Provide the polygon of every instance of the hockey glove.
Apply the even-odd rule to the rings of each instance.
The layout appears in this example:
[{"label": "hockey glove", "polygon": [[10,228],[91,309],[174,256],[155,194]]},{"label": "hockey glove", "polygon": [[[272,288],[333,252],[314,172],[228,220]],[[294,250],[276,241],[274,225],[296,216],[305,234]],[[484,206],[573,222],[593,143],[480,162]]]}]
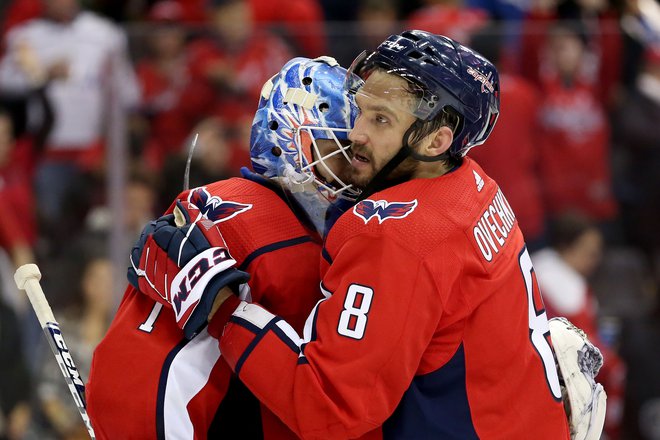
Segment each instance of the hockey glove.
[{"label": "hockey glove", "polygon": [[601,384],[596,382],[595,378],[603,364],[603,358],[598,348],[593,345],[582,330],[576,327],[565,318],[553,318],[548,321],[559,374],[563,400],[569,423],[571,440],[599,440],[603,428],[606,409],[606,394]]},{"label": "hockey glove", "polygon": [[178,326],[183,329],[185,336],[190,339],[205,326],[215,298],[219,290],[226,285],[236,290],[240,284],[247,282],[250,275],[235,268],[236,262],[230,255],[225,242],[217,226],[203,215],[195,205],[177,200],[174,212],[149,223],[145,228],[133,249],[130,256],[131,265],[127,275],[129,282],[140,291],[158,301],[172,307]]}]

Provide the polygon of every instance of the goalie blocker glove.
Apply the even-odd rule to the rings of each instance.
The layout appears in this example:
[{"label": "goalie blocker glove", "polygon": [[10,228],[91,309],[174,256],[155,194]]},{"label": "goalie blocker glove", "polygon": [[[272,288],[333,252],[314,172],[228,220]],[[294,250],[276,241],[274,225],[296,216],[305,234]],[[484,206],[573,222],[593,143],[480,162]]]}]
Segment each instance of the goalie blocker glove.
[{"label": "goalie blocker glove", "polygon": [[227,286],[236,292],[240,285],[248,281],[250,275],[235,268],[236,262],[230,255],[223,237],[217,226],[202,213],[197,206],[186,201],[177,200],[173,212],[147,224],[131,253],[127,276],[130,283],[143,293],[164,304],[172,307],[178,325],[184,332],[186,338],[191,339],[205,326],[214,301],[220,289]]},{"label": "goalie blocker glove", "polygon": [[571,440],[599,440],[603,428],[606,410],[606,394],[601,384],[596,382],[595,378],[603,364],[603,358],[599,349],[592,344],[582,330],[576,327],[565,318],[559,318],[549,319],[550,332],[560,375],[560,382],[562,386],[562,396],[570,427]]}]

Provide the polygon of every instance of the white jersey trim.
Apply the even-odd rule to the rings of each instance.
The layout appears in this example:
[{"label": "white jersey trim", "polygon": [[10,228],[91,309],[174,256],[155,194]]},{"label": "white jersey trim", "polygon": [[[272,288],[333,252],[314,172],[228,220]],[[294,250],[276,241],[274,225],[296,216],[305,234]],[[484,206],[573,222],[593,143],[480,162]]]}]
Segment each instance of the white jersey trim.
[{"label": "white jersey trim", "polygon": [[249,322],[260,329],[262,329],[275,318],[275,316],[261,307],[254,304],[250,304],[244,301],[242,301],[233,313],[233,316],[243,319]]},{"label": "white jersey trim", "polygon": [[204,387],[208,381],[213,368],[217,363],[221,354],[219,349],[218,340],[210,336],[206,328],[180,350],[171,363],[167,379],[164,401],[164,433],[166,439],[196,439],[194,428],[188,412],[187,405]]}]

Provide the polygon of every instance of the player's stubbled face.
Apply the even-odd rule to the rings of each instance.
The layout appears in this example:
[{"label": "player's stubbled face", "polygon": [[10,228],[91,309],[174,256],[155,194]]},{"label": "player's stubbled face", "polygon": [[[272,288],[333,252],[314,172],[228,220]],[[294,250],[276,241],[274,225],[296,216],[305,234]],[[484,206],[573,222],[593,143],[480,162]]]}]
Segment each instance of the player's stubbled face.
[{"label": "player's stubbled face", "polygon": [[380,71],[375,71],[367,79],[364,85],[356,95],[356,103],[360,112],[349,135],[352,144],[351,151],[353,156],[350,170],[349,181],[359,188],[363,188],[375,175],[401,148],[404,134],[415,120],[411,110],[415,99],[406,87],[406,81],[399,77]]}]

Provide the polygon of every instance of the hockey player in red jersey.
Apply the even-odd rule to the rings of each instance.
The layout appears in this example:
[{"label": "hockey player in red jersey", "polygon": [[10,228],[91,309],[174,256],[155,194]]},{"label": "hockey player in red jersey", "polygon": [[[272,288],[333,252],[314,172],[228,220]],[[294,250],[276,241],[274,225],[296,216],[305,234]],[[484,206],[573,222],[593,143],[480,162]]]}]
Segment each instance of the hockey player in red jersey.
[{"label": "hockey player in red jersey", "polygon": [[[347,76],[346,89],[355,95],[360,113],[350,134],[352,162],[350,180],[362,190],[359,203],[339,218],[324,241],[321,265],[323,299],[313,308],[301,337],[284,319],[261,305],[241,300],[227,289],[205,292],[216,298],[208,332],[220,338],[220,349],[228,363],[250,390],[300,437],[318,439],[377,438],[402,439],[569,439],[569,427],[562,403],[562,391],[550,341],[548,323],[530,259],[514,213],[497,185],[466,153],[487,139],[499,114],[499,79],[495,67],[480,55],[450,39],[420,31],[407,31],[390,37],[373,52],[358,56]],[[163,248],[148,243],[142,254]],[[167,275],[179,276],[176,266]],[[173,237],[181,231],[162,231]],[[196,313],[192,303],[186,313]]]},{"label": "hockey player in red jersey", "polygon": [[[232,265],[230,273],[214,281],[214,287],[245,281],[244,270],[250,273],[249,292],[243,288],[242,296],[268,305],[301,332],[305,318],[321,296],[318,290],[321,245],[328,209],[350,200],[350,191],[333,172],[336,157],[323,158],[322,152],[329,149],[334,155],[343,154],[356,108],[341,90],[346,71],[332,59],[323,57],[315,60],[296,58],[287,63],[280,72],[264,85],[252,132],[251,151],[254,172],[243,169],[243,177],[217,182],[182,193],[178,199],[186,203],[185,214],[200,213],[213,222],[190,233],[178,249],[190,254],[222,231],[232,252],[216,259],[222,269]],[[225,397],[235,406],[231,391],[237,389],[230,381],[232,372],[221,356],[217,341],[203,328],[208,310],[202,315],[182,317],[164,300],[172,291],[158,284],[149,284],[154,277],[148,261],[140,261],[139,253],[129,271],[129,285],[110,329],[95,351],[87,391],[88,410],[99,439],[203,439],[215,432],[227,434],[240,425],[246,439],[262,435],[258,412],[237,419],[240,411],[221,403]],[[262,411],[264,438],[296,438],[279,420],[266,411]],[[173,218],[170,214],[146,227],[151,230]],[[307,162],[314,149],[319,162]],[[282,260],[297,270],[282,270]],[[142,244],[152,237],[143,233]],[[280,124],[275,130],[271,124],[274,120]]]},{"label": "hockey player in red jersey", "polygon": [[[470,148],[485,141],[495,123],[499,110],[499,80],[493,64],[451,39],[413,30],[387,39],[375,52],[358,57],[351,71],[359,114],[352,132],[353,182],[364,188],[361,202],[337,221],[324,243],[322,281],[329,298],[317,305],[301,340],[285,339],[286,332],[273,332],[271,323],[279,318],[256,304],[240,304],[222,334],[220,349],[240,379],[295,432],[306,438],[352,438],[367,434],[387,438],[482,439],[569,439],[569,432],[561,400],[561,392],[549,341],[547,321],[524,240],[504,195],[476,163],[464,156]],[[223,323],[211,321],[210,331],[219,333]]]}]

